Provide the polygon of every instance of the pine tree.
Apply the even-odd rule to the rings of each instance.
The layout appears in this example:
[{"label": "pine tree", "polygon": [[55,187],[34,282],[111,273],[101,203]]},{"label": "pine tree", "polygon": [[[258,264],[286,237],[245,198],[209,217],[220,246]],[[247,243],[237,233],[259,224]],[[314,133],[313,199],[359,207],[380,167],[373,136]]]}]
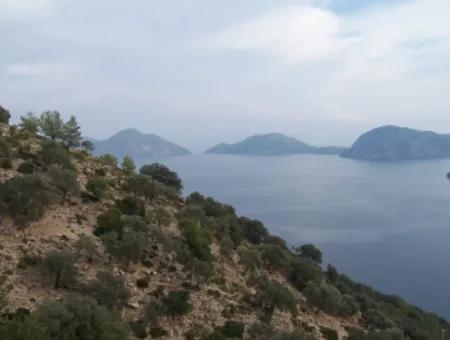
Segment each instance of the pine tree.
[{"label": "pine tree", "polygon": [[20,117],[21,121],[20,126],[22,129],[27,131],[31,133],[35,133],[38,131],[40,122],[39,123],[39,118],[31,112],[27,112],[26,114]]},{"label": "pine tree", "polygon": [[62,137],[63,141],[67,147],[76,147],[80,146],[81,140],[81,134],[80,127],[75,117],[71,116],[69,120],[64,124],[63,129],[63,135]]},{"label": "pine tree", "polygon": [[57,111],[47,111],[42,113],[40,117],[40,127],[42,132],[47,136],[53,140],[63,138],[64,134],[64,123],[59,112]]}]

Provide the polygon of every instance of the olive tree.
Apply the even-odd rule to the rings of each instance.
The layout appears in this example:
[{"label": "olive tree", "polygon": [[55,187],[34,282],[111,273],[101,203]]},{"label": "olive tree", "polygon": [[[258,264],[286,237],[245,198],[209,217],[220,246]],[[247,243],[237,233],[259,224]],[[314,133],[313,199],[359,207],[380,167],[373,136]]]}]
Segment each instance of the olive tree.
[{"label": "olive tree", "polygon": [[102,340],[129,340],[129,332],[127,327],[119,318],[117,314],[98,304],[94,299],[86,297],[69,296],[60,301],[45,302],[39,306],[35,313],[35,317],[44,327],[51,340],[85,340],[89,339]]},{"label": "olive tree", "polygon": [[65,250],[61,251],[54,250],[49,253],[44,257],[40,266],[41,272],[44,277],[53,285],[54,289],[66,288],[74,284],[76,281],[78,273],[77,269],[75,266],[75,256],[71,253]]},{"label": "olive tree", "polygon": [[14,177],[4,183],[0,183],[0,210],[10,215],[18,225],[25,225],[42,217],[47,208],[54,202],[54,196],[43,177],[35,174],[26,174],[26,175]]},{"label": "olive tree", "polygon": [[59,196],[61,196],[61,204],[65,203],[68,195],[78,195],[80,190],[79,185],[77,179],[77,173],[73,170],[67,169],[57,166],[51,166],[48,171],[47,174],[48,177],[52,186]]}]

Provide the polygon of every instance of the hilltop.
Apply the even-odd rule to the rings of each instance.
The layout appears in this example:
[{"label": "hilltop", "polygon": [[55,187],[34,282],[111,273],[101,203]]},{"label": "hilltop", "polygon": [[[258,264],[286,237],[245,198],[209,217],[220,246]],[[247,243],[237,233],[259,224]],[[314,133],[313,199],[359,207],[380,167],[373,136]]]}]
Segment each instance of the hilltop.
[{"label": "hilltop", "polygon": [[182,182],[176,173],[157,163],[145,165],[137,173],[131,160],[119,169],[110,157],[94,157],[85,143],[80,145],[79,128],[75,121],[64,123],[54,111],[41,116],[36,125],[9,126],[7,116],[0,111],[0,228],[0,338],[6,340],[63,340],[191,339],[214,340],[226,339],[363,340],[413,340],[440,339],[443,330],[450,334],[450,326],[445,320],[410,305],[397,297],[384,295],[341,274],[332,266],[322,269],[322,252],[309,243],[289,250],[284,240],[270,234],[262,222],[237,215],[233,207],[196,193],[181,197]]},{"label": "hilltop", "polygon": [[344,148],[336,147],[318,147],[312,146],[297,139],[278,133],[269,133],[271,134],[254,135],[234,144],[230,144],[222,143],[215,146],[206,151],[206,153],[227,154],[248,155],[265,156],[299,154],[338,154],[344,150]]},{"label": "hilltop", "polygon": [[163,138],[155,134],[148,133],[150,134],[143,133],[135,129],[125,129],[115,134],[106,140],[98,141],[93,141],[95,155],[111,154],[120,159],[128,155],[129,156],[138,159],[160,159],[173,156],[187,155],[191,153],[186,149]]},{"label": "hilltop", "polygon": [[369,131],[360,136],[350,148],[341,153],[342,157],[357,159],[361,160],[380,161],[417,160],[427,159],[450,158],[450,135],[444,135],[429,131],[422,131],[406,128],[394,126],[383,126]]}]

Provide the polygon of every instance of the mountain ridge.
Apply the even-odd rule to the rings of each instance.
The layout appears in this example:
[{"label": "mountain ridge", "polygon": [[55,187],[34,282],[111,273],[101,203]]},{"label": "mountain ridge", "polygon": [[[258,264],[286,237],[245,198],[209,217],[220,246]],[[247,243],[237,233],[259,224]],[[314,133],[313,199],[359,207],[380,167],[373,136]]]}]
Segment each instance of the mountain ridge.
[{"label": "mountain ridge", "polygon": [[145,158],[150,159],[159,159],[167,157],[186,155],[190,154],[191,152],[185,148],[166,139],[154,133],[144,133],[134,128],[128,128],[120,131],[105,140],[94,140],[94,155],[100,155],[108,153],[120,158],[122,158],[127,155],[131,157],[141,159]]},{"label": "mountain ridge", "polygon": [[331,146],[319,147],[313,146],[306,143],[293,137],[289,137],[283,134],[272,132],[274,133],[258,134],[247,137],[239,142],[230,144],[226,143],[221,143],[216,145],[205,151],[205,153],[220,154],[230,154],[245,155],[266,156],[286,155],[301,154],[338,154],[343,151],[344,148]]},{"label": "mountain ridge", "polygon": [[441,134],[431,131],[425,131],[392,125],[385,125],[370,130],[364,133],[355,141],[351,147],[340,154],[342,157],[360,160],[379,161],[425,160],[430,159],[450,158],[450,134]]}]

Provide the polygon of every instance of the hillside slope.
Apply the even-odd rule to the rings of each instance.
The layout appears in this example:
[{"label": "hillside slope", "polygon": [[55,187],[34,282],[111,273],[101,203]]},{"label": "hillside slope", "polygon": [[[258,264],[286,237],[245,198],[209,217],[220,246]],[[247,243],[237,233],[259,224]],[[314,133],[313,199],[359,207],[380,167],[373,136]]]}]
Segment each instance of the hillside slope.
[{"label": "hillside slope", "polygon": [[317,147],[309,145],[292,137],[288,137],[278,133],[269,133],[271,134],[255,135],[247,138],[240,142],[233,144],[222,143],[215,146],[206,151],[206,153],[227,154],[266,156],[279,155],[302,154],[338,154],[344,150],[344,148],[336,147]]},{"label": "hillside slope", "polygon": [[450,158],[450,135],[442,135],[428,131],[422,131],[394,126],[384,126],[369,131],[360,136],[351,148],[341,153],[342,157],[352,158],[362,160],[383,161],[412,160],[446,158]]},{"label": "hillside slope", "polygon": [[120,159],[127,155],[136,159],[158,159],[173,156],[187,155],[191,153],[186,149],[163,138],[155,134],[146,134],[134,129],[127,129],[121,131],[107,139],[102,141],[94,141],[94,152],[96,155],[111,154]]},{"label": "hillside slope", "polygon": [[373,339],[412,340],[439,339],[442,329],[450,333],[450,327],[445,321],[410,305],[398,298],[378,293],[366,286],[355,283],[332,267],[322,272],[320,251],[310,244],[291,251],[283,240],[270,234],[261,222],[237,216],[233,208],[196,193],[184,198],[178,196],[181,187],[176,174],[161,166],[143,167],[140,174],[127,173],[83,151],[65,148],[60,144],[13,127],[5,127],[0,138],[0,298],[0,338],[6,340],[78,340],[91,339],[108,340],[147,339],[226,339],[231,338],[254,339],[345,339],[356,340]]}]

